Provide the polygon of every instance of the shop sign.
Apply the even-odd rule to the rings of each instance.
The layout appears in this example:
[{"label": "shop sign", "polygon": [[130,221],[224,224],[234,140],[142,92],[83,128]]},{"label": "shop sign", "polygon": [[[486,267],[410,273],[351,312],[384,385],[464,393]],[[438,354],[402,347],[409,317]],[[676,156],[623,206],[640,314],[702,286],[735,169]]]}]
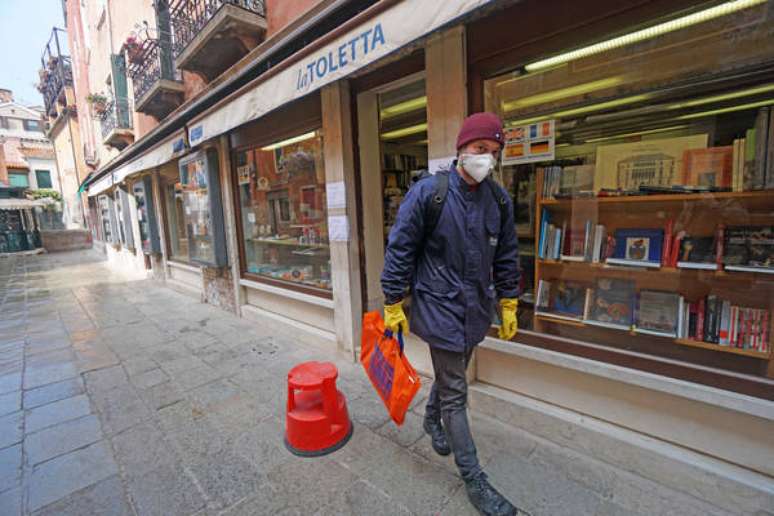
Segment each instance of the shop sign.
[{"label": "shop sign", "polygon": [[329,242],[345,242],[349,241],[349,224],[348,217],[344,215],[332,215],[328,217]]},{"label": "shop sign", "polygon": [[510,127],[505,130],[505,144],[502,161],[503,165],[510,165],[555,160],[555,120],[550,120],[521,126]]},{"label": "shop sign", "polygon": [[245,87],[242,94],[219,108],[197,120],[189,129],[189,141],[192,146],[261,117],[279,107],[349,75],[480,7],[489,4],[492,0],[457,0],[453,2],[428,2],[424,0],[403,0],[369,21],[336,39],[316,52],[313,57],[281,71],[266,81]]},{"label": "shop sign", "polygon": [[112,187],[113,183],[113,179],[112,174],[108,174],[88,187],[88,196],[94,196],[99,194]]}]

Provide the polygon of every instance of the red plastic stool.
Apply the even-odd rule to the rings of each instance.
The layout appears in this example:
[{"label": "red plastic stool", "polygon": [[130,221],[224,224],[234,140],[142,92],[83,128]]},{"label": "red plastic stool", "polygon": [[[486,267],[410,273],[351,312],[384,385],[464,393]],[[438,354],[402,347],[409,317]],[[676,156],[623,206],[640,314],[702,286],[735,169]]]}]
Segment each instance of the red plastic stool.
[{"label": "red plastic stool", "polygon": [[300,456],[311,457],[324,455],[337,450],[344,446],[352,435],[353,427],[349,418],[345,397],[336,387],[338,372],[334,364],[327,362],[317,362],[313,361],[300,364],[292,368],[288,374],[288,390],[285,444],[289,451]]}]

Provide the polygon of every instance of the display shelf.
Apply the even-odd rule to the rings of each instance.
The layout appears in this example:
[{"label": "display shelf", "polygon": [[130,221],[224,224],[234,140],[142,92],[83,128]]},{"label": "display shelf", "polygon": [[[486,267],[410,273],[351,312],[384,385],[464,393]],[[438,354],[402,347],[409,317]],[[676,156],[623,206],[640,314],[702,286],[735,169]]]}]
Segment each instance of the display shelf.
[{"label": "display shelf", "polygon": [[729,347],[711,343],[689,339],[674,339],[674,342],[680,345],[700,348],[729,353],[763,359],[769,359],[771,353],[752,350]]},{"label": "display shelf", "polygon": [[[678,345],[704,349],[718,352],[729,353],[761,359],[768,360],[771,356],[769,352],[764,352],[746,349],[741,349],[690,339],[681,339],[663,336],[657,336],[655,337],[666,339]],[[570,318],[544,313],[535,313],[535,318],[541,321],[579,328],[586,328],[593,327],[580,320],[574,320]],[[621,332],[636,338],[638,333],[621,329],[613,329],[611,330]]]},{"label": "display shelf", "polygon": [[561,212],[576,211],[597,207],[599,211],[651,211],[655,209],[662,211],[670,211],[679,210],[687,203],[707,203],[714,209],[716,203],[738,203],[746,209],[751,211],[772,210],[772,191],[747,191],[743,192],[728,192],[676,194],[643,195],[563,199],[541,199],[539,204],[544,207]]},{"label": "display shelf", "polygon": [[271,239],[251,238],[247,238],[244,240],[256,243],[273,245],[288,246],[300,247],[315,248],[326,249],[330,247],[326,244],[305,244],[299,243],[297,239],[279,239],[275,240]]}]

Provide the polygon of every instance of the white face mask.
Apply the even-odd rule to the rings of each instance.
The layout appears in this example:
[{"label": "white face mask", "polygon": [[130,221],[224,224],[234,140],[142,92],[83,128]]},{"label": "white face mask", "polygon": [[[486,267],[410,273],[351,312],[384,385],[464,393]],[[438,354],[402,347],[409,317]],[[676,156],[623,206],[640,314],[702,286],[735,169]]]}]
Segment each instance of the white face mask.
[{"label": "white face mask", "polygon": [[490,173],[496,164],[496,160],[491,154],[487,153],[488,154],[464,154],[460,155],[460,162],[462,167],[477,183],[481,183]]}]

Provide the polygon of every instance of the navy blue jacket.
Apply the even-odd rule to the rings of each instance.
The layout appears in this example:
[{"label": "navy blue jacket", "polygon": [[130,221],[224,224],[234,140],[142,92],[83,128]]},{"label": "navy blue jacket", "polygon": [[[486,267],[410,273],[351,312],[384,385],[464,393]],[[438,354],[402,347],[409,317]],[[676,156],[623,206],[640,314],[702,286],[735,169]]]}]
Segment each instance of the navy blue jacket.
[{"label": "navy blue jacket", "polygon": [[502,187],[494,184],[508,201],[506,218],[502,224],[500,209],[491,188],[482,183],[473,191],[456,172],[456,163],[449,172],[449,190],[435,231],[425,240],[425,221],[426,207],[431,201],[436,188],[435,178],[423,179],[412,187],[401,204],[396,221],[389,236],[381,282],[387,303],[404,298],[409,286],[412,293],[410,317],[410,330],[432,346],[452,351],[462,351],[477,344],[483,340],[492,322],[496,298],[517,298],[519,285],[518,244],[511,200]]}]

